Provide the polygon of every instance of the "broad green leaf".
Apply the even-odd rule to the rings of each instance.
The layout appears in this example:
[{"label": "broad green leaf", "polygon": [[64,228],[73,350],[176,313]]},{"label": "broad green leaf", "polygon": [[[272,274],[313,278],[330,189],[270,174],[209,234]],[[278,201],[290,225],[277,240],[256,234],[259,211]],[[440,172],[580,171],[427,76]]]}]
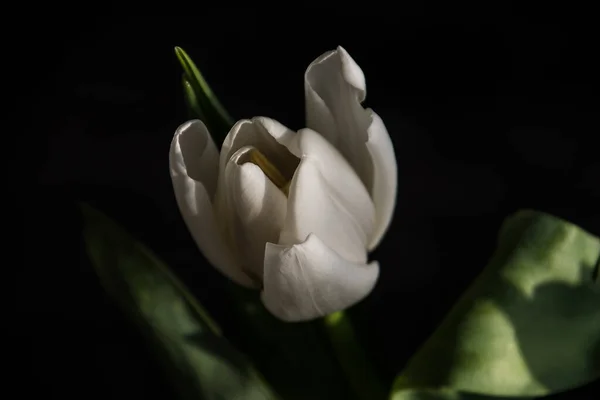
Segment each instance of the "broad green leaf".
[{"label": "broad green leaf", "polygon": [[193,104],[192,112],[205,123],[213,135],[225,133],[230,129],[234,122],[231,117],[215,96],[210,87],[195,64],[184,50],[179,47],[175,47],[175,53],[184,71],[183,79],[184,91],[184,95],[188,104]]},{"label": "broad green leaf", "polygon": [[243,356],[234,349],[220,334],[219,329],[186,289],[161,261],[114,222],[100,212],[84,203],[81,208],[84,219],[84,237],[87,251],[94,267],[106,291],[139,326],[160,358],[182,399],[220,400],[224,399],[275,400],[276,396]]},{"label": "broad green leaf", "polygon": [[439,327],[414,356],[395,381],[391,400],[411,400],[440,399],[449,400],[484,399],[490,396],[529,398],[561,392],[581,386],[600,377],[600,285],[595,281],[600,255],[600,239],[565,221],[543,213],[531,211],[522,211],[507,219],[500,232],[497,249],[489,264],[453,308]]}]

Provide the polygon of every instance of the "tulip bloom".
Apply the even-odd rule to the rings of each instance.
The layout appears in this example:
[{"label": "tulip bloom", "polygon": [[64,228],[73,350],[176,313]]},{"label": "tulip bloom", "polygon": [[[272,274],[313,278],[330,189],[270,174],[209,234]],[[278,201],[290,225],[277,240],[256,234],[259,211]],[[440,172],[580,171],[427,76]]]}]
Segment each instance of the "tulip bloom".
[{"label": "tulip bloom", "polygon": [[262,117],[237,122],[226,137],[220,153],[203,123],[198,120],[187,121],[177,129],[171,145],[170,170],[177,202],[188,228],[205,257],[222,273],[240,285],[260,289],[263,303],[270,312],[284,321],[310,320],[348,307],[365,297],[375,285],[379,272],[378,262],[367,263],[368,252],[376,247],[390,223],[395,205],[397,182],[397,167],[391,140],[381,119],[373,111],[360,106],[366,95],[365,79],[361,69],[342,47],[316,59],[307,69],[305,76],[307,127],[295,133],[273,119]]}]

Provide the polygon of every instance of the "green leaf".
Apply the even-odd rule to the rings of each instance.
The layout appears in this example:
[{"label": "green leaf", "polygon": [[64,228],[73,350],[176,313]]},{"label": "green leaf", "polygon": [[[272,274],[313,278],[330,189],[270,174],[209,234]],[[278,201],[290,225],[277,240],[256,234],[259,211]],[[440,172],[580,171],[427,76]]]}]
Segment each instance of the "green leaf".
[{"label": "green leaf", "polygon": [[182,85],[184,89],[184,98],[188,107],[188,111],[192,118],[197,118],[203,121],[207,120],[206,119],[201,106],[192,85],[184,74],[182,78]]},{"label": "green leaf", "polygon": [[94,267],[106,291],[139,326],[160,358],[182,399],[220,400],[225,399],[273,400],[277,397],[242,355],[235,350],[221,335],[218,327],[167,267],[155,257],[152,253],[106,216],[88,205],[82,204],[81,209],[84,220],[84,238],[87,251]]},{"label": "green leaf", "polygon": [[267,311],[261,303],[258,291],[243,288],[237,285],[230,284],[230,293],[235,300],[232,312],[237,313],[238,330],[243,333],[243,347],[277,392],[286,400],[350,400],[357,397],[352,393],[331,345],[322,320],[309,322],[295,323],[282,322]]},{"label": "green leaf", "polygon": [[175,53],[184,71],[183,78],[184,94],[187,104],[192,106],[190,107],[194,115],[202,120],[213,134],[219,133],[220,134],[226,133],[234,123],[231,117],[215,96],[210,87],[195,64],[184,50],[179,47],[175,47]]},{"label": "green leaf", "polygon": [[387,398],[387,394],[388,388],[381,383],[381,380],[371,362],[359,340],[353,327],[347,311],[339,311],[326,316],[323,320],[327,332],[330,338],[332,346],[336,353],[342,369],[347,377],[355,395],[359,398],[365,400],[382,400]]},{"label": "green leaf", "polygon": [[506,220],[499,235],[497,250],[489,264],[453,308],[439,327],[414,356],[396,380],[391,398],[395,400],[454,399],[482,399],[494,396],[529,398],[561,392],[581,386],[600,377],[600,285],[593,279],[600,256],[600,239],[565,221],[543,213],[531,211],[521,211]]}]

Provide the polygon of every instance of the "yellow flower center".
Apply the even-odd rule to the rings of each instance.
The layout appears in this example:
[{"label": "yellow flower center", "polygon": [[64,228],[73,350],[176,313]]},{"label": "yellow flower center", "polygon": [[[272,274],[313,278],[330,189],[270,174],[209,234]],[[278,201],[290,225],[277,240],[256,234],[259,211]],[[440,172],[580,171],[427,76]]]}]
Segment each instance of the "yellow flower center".
[{"label": "yellow flower center", "polygon": [[250,162],[258,166],[265,174],[287,197],[289,193],[289,188],[292,180],[287,180],[282,173],[263,153],[256,149],[252,149],[249,154],[250,154]]}]

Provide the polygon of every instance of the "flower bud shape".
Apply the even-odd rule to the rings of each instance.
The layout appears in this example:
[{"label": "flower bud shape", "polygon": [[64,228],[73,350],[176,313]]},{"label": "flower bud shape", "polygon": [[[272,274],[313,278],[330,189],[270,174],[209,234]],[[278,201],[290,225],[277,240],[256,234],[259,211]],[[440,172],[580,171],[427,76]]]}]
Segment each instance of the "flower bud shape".
[{"label": "flower bud shape", "polygon": [[397,167],[392,143],[382,120],[372,110],[361,107],[366,91],[364,73],[342,47],[316,59],[307,69],[305,76],[307,128],[294,132],[275,120],[263,117],[238,121],[225,138],[220,154],[203,122],[196,120],[188,121],[178,128],[171,144],[170,170],[177,202],[187,226],[204,256],[222,273],[240,285],[261,290],[261,297],[266,309],[284,321],[302,321],[314,319],[349,307],[368,295],[377,281],[379,270],[378,262],[367,263],[368,252],[376,247],[390,224],[395,204],[397,181]]}]

